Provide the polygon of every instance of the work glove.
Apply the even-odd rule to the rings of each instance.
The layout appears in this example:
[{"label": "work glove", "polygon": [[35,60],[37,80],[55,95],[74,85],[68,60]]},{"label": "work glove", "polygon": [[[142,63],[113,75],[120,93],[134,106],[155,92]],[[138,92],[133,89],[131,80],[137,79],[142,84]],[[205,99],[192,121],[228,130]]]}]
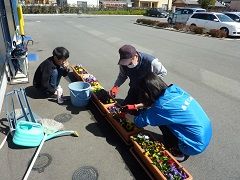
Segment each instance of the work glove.
[{"label": "work glove", "polygon": [[123,106],[121,110],[124,112],[135,111],[133,110],[138,110],[135,104],[131,105],[127,105]]},{"label": "work glove", "polygon": [[114,88],[113,86],[109,93],[111,97],[112,96],[114,98],[115,98],[119,91],[119,87],[118,86],[114,86]]}]

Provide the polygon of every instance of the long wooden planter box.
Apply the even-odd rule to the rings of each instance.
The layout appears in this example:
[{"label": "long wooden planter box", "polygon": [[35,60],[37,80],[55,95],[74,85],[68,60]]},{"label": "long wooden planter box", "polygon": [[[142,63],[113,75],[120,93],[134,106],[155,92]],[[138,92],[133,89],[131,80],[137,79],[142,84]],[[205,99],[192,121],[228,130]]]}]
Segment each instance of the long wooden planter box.
[{"label": "long wooden planter box", "polygon": [[105,109],[108,121],[112,124],[122,137],[127,143],[130,143],[131,141],[131,136],[133,136],[137,134],[141,131],[143,130],[141,129],[140,129],[135,126],[133,130],[129,132],[123,127],[121,125],[116,119],[114,119],[112,115],[107,108],[114,105],[115,104],[108,104],[110,105],[105,105],[104,108]]},{"label": "long wooden planter box", "polygon": [[115,104],[115,102],[113,103],[107,104],[103,104],[93,92],[92,95],[92,99],[102,112],[106,114],[107,113],[108,113],[105,107],[106,106],[110,106]]},{"label": "long wooden planter box", "polygon": [[[135,141],[131,139],[132,140],[133,148],[134,150],[144,163],[156,179],[157,180],[167,180],[167,179],[161,171],[154,165],[152,161],[148,156],[144,154],[144,151],[139,144]],[[178,168],[183,169],[183,170],[187,175],[187,179],[185,180],[191,180],[193,179],[189,172],[171,155],[172,154],[167,151],[168,150],[164,150],[165,154],[169,157],[177,164]]]},{"label": "long wooden planter box", "polygon": [[72,70],[73,70],[73,74],[76,79],[80,81],[83,81],[82,74],[79,74],[74,67],[76,66],[71,66]]}]

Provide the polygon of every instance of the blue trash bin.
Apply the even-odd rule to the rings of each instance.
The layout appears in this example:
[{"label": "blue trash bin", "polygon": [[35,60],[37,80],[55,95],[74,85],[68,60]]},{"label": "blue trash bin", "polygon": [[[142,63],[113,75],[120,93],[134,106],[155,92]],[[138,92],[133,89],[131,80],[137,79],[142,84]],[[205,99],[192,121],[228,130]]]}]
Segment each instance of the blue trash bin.
[{"label": "blue trash bin", "polygon": [[87,105],[91,96],[91,89],[90,91],[91,85],[89,83],[85,82],[77,81],[79,82],[75,82],[71,83],[68,85],[70,92],[71,103],[75,106],[79,107],[83,107]]}]

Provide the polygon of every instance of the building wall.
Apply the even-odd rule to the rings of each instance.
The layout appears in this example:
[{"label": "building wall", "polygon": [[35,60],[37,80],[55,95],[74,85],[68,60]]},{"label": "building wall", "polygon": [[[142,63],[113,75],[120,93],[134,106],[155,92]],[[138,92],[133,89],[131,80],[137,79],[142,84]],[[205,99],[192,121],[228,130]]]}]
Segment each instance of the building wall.
[{"label": "building wall", "polygon": [[232,10],[236,10],[240,11],[240,1],[231,1],[230,6],[230,7]]},{"label": "building wall", "polygon": [[155,8],[165,8],[166,10],[169,9],[169,10],[172,9],[172,0],[153,0],[155,1],[151,0],[136,0],[134,3],[134,7],[150,8],[154,7]]},{"label": "building wall", "polygon": [[67,4],[73,6],[77,6],[77,1],[87,2],[87,6],[90,7],[98,7],[99,5],[99,0],[67,0]]}]

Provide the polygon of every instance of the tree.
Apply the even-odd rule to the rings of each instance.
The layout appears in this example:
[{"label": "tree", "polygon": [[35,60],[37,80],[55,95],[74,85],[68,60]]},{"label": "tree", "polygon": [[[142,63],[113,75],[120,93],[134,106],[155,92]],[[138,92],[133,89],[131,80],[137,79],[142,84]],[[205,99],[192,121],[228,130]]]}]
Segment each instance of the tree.
[{"label": "tree", "polygon": [[198,0],[198,2],[201,6],[202,8],[207,9],[208,9],[209,6],[214,6],[216,2],[216,0]]}]

